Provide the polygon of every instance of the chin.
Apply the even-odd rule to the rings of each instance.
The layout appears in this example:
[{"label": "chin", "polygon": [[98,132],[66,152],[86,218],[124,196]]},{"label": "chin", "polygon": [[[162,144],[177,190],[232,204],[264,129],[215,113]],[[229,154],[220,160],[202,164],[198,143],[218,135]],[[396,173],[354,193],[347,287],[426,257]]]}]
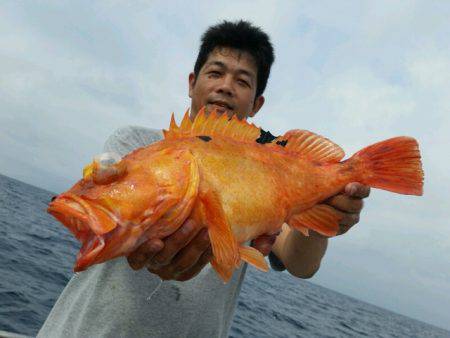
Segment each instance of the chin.
[{"label": "chin", "polygon": [[206,106],[206,110],[208,114],[214,111],[215,111],[220,115],[225,113],[229,116],[231,117],[234,113],[234,112],[224,107],[215,105],[213,104],[207,104]]}]

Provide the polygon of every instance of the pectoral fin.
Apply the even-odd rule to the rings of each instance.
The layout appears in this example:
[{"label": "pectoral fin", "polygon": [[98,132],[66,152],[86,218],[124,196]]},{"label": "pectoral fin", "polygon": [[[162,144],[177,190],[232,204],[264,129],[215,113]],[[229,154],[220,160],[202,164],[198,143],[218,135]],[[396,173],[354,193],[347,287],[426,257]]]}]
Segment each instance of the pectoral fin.
[{"label": "pectoral fin", "polygon": [[212,258],[211,264],[224,281],[227,282],[231,277],[234,270],[239,263],[239,251],[238,246],[227,220],[221,204],[220,198],[215,191],[202,189],[199,195],[199,212],[201,213],[201,217],[207,226],[214,258]]},{"label": "pectoral fin", "polygon": [[335,209],[330,206],[324,204],[320,204],[299,214],[291,216],[287,223],[293,228],[308,236],[308,229],[310,229],[328,237],[336,236],[339,229],[339,223],[343,216]]},{"label": "pectoral fin", "polygon": [[256,249],[252,247],[248,247],[241,246],[239,249],[240,258],[244,261],[256,267],[256,268],[265,272],[269,271],[269,267],[261,252]]}]

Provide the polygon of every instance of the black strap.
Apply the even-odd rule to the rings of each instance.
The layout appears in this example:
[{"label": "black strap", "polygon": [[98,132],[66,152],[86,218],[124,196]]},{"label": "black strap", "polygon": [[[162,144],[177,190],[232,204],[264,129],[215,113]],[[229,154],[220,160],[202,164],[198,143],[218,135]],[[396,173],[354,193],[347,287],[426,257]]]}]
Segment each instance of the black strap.
[{"label": "black strap", "polygon": [[278,271],[282,271],[286,270],[286,268],[279,258],[271,251],[269,254],[269,261],[271,266],[273,270]]}]

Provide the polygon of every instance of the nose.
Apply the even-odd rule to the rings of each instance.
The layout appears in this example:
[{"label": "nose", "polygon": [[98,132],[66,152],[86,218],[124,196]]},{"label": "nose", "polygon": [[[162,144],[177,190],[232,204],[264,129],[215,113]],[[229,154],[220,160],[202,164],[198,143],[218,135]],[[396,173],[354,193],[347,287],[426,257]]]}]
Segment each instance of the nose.
[{"label": "nose", "polygon": [[218,93],[231,97],[233,97],[234,93],[233,85],[231,76],[224,76],[220,82],[216,90]]}]

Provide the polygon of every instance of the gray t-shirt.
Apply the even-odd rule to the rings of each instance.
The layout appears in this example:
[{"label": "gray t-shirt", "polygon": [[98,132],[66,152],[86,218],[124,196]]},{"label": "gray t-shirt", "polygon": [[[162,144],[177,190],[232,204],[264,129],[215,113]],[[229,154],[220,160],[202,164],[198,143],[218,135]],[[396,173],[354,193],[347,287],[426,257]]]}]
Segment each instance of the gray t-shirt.
[{"label": "gray t-shirt", "polygon": [[[159,277],[150,273],[145,269],[134,271],[129,267],[125,258],[122,257],[102,264],[96,265],[81,273],[74,275],[60,296],[37,336],[46,338],[57,337],[174,337],[227,337],[233,314],[246,269],[246,264],[236,271],[228,283],[224,284],[209,264],[194,278],[186,282],[164,281],[152,296],[152,292],[161,284]],[[162,131],[139,127],[129,127],[118,129],[105,143],[105,151],[114,151],[122,156],[135,149],[156,142],[162,138]]]}]

